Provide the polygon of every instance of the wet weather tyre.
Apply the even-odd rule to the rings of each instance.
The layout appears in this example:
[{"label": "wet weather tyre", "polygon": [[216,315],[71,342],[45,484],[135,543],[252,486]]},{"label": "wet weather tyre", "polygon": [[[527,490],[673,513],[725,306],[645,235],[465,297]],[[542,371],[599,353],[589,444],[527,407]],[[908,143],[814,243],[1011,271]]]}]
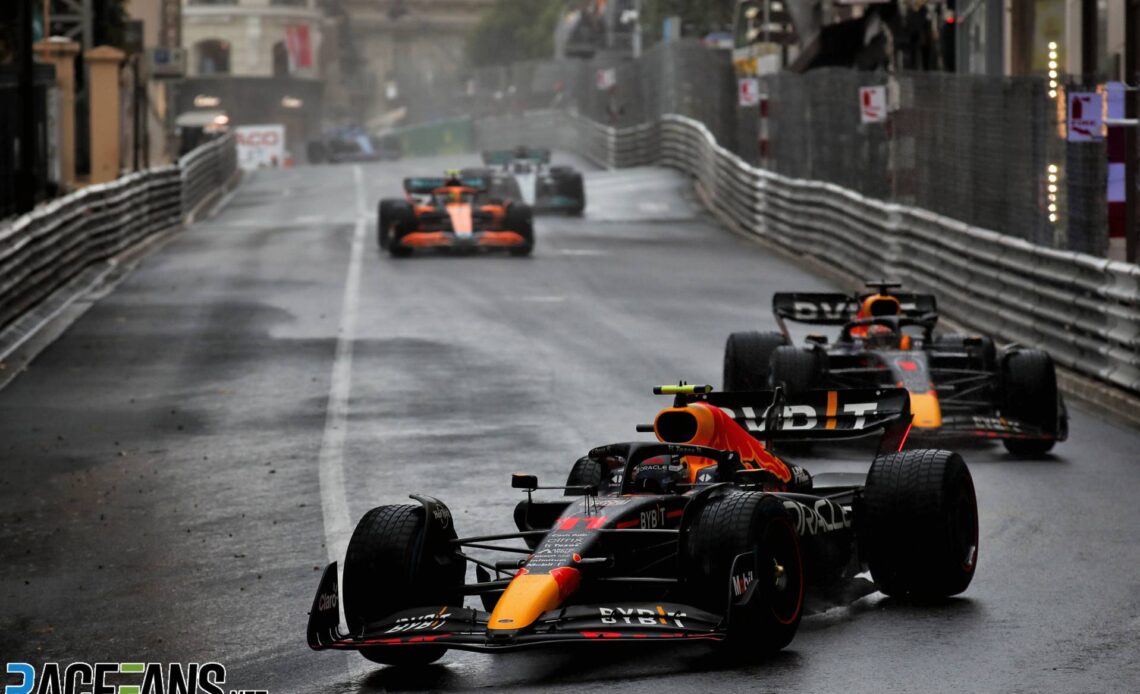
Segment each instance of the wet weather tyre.
[{"label": "wet weather tyre", "polygon": [[576,216],[581,216],[584,212],[586,205],[586,196],[583,178],[580,173],[571,173],[566,176],[561,185],[564,196],[575,200],[577,204],[567,209],[569,215]]},{"label": "wet weather tyre", "polygon": [[378,245],[383,250],[387,250],[393,257],[404,257],[411,254],[411,249],[394,242],[404,235],[415,229],[416,223],[415,213],[406,201],[395,199],[381,200],[379,207],[377,223],[377,231]]},{"label": "wet weather tyre", "polygon": [[788,395],[798,395],[816,386],[820,376],[820,361],[817,354],[791,345],[783,345],[773,350],[770,363],[770,378],[772,387],[782,385]]},{"label": "wet weather tyre", "polygon": [[[1024,349],[1007,353],[1002,361],[1002,400],[1000,408],[1002,415],[1038,427],[1055,438],[1061,433],[1060,416],[1060,398],[1058,393],[1054,363],[1048,353],[1038,350]],[[1042,456],[1053,448],[1056,439],[1004,439],[1003,444],[1010,453],[1024,457]]]},{"label": "wet weather tyre", "polygon": [[766,390],[770,385],[770,362],[772,354],[777,348],[787,344],[783,335],[776,332],[762,332],[753,331],[731,333],[725,343],[722,389],[728,391],[747,391]]},{"label": "wet weather tyre", "polygon": [[[582,457],[575,462],[568,476],[566,483],[566,487],[576,487],[589,486],[600,487],[604,481],[607,471],[602,462],[586,457]],[[582,492],[568,489],[564,491],[564,496],[581,496]]]},{"label": "wet weather tyre", "polygon": [[855,509],[855,525],[861,559],[868,566],[877,589],[890,596],[925,601],[941,599],[964,592],[974,576],[978,554],[978,522],[975,489],[967,465],[957,453],[943,450],[913,450],[884,455],[875,459]]},{"label": "wet weather tyre", "polygon": [[[802,616],[804,593],[804,573],[798,533],[781,499],[764,493],[733,490],[702,504],[682,533],[683,563],[692,603],[717,614],[728,614],[726,639],[719,644],[723,651],[735,658],[759,659],[786,646],[794,637]],[[745,593],[737,594],[735,577],[731,576],[734,559],[750,551],[754,557],[754,581]],[[752,597],[745,603],[739,602],[747,595]]]},{"label": "wet weather tyre", "polygon": [[[970,336],[962,334],[949,334],[936,337],[933,345],[934,351],[965,351],[970,357],[970,368],[992,373],[997,366],[997,352],[995,344],[992,338],[984,336]],[[972,340],[975,344],[967,344],[967,340]]]},{"label": "wet weather tyre", "polygon": [[519,203],[508,204],[504,220],[504,226],[506,230],[513,231],[521,236],[524,240],[523,244],[509,249],[510,256],[528,256],[532,254],[535,242],[533,223],[533,213],[529,206]]},{"label": "wet weather tyre", "polygon": [[[436,606],[461,604],[465,566],[461,560],[440,560],[448,550],[425,546],[424,537],[426,526],[424,508],[418,505],[388,505],[371,509],[358,523],[349,542],[344,565],[343,586],[344,611],[349,629],[356,635],[368,624],[405,609],[427,605]],[[426,664],[439,659],[447,649],[442,646],[387,646],[361,649],[359,653],[373,662],[392,665]]]}]

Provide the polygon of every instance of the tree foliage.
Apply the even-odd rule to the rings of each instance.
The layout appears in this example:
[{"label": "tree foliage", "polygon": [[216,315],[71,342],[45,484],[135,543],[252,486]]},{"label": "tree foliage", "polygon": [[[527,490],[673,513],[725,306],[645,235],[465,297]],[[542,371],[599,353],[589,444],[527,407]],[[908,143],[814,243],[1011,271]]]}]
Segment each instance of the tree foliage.
[{"label": "tree foliage", "polygon": [[473,33],[468,36],[467,49],[468,55],[473,64],[479,66],[503,64],[532,59],[550,59],[553,55],[553,34],[558,22],[566,12],[582,4],[579,0],[499,0],[483,14]]},{"label": "tree foliage", "polygon": [[663,19],[670,16],[680,16],[684,36],[700,37],[714,31],[731,30],[736,0],[641,0],[641,20],[646,46],[661,39]]}]

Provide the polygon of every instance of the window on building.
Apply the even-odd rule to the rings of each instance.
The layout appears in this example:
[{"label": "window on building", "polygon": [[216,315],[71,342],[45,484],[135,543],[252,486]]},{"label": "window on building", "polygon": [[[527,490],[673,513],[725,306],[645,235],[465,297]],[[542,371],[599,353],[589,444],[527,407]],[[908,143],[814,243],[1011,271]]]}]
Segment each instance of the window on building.
[{"label": "window on building", "polygon": [[194,61],[199,75],[206,75],[229,74],[231,69],[230,62],[230,51],[231,47],[229,42],[215,39],[209,39],[198,42],[194,47]]},{"label": "window on building", "polygon": [[277,41],[272,47],[273,74],[275,77],[288,76],[290,72],[289,58],[287,46],[285,41]]}]

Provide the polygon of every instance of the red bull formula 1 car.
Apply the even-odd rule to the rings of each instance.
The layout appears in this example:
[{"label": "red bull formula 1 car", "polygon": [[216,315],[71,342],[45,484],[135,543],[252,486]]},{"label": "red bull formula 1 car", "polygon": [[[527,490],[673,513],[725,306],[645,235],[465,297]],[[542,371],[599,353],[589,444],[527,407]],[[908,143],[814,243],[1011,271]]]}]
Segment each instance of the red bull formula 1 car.
[{"label": "red bull formula 1 car", "polygon": [[378,240],[380,248],[387,251],[394,257],[406,257],[417,249],[439,249],[472,250],[505,249],[512,255],[523,256],[532,254],[535,242],[532,209],[522,202],[496,199],[488,195],[484,180],[476,177],[464,178],[454,172],[443,178],[420,177],[404,179],[405,199],[385,199],[380,202],[378,217]]},{"label": "red bull formula 1 car", "polygon": [[[368,511],[356,527],[346,553],[342,589],[335,562],[325,569],[310,611],[307,634],[312,649],[350,649],[379,664],[431,663],[450,649],[497,653],[544,645],[660,641],[713,644],[736,657],[758,658],[791,642],[801,620],[806,591],[823,590],[869,568],[876,587],[890,596],[936,599],[964,592],[973,577],[978,555],[978,521],[973,481],[960,455],[945,451],[902,450],[910,417],[904,389],[812,391],[786,401],[781,391],[711,393],[709,387],[678,386],[655,389],[676,395],[675,405],[660,412],[651,427],[658,441],[614,444],[595,448],[574,464],[565,487],[540,487],[533,475],[515,475],[511,485],[527,492],[513,513],[518,532],[459,538],[452,514],[442,502],[426,496],[411,496],[418,504],[382,506]],[[882,433],[881,450],[866,475],[843,473],[812,475],[772,453],[769,444],[784,437],[834,438]],[[561,500],[534,500],[533,490],[564,489]],[[468,564],[475,566],[475,582],[466,582]],[[466,596],[479,596],[479,606],[465,604]],[[493,557],[476,557],[475,551],[494,551]],[[342,605],[348,630],[339,624]]]},{"label": "red bull formula 1 car", "polygon": [[[897,282],[869,282],[875,291],[854,296],[832,293],[776,293],[773,298],[773,309],[780,332],[734,332],[727,340],[724,359],[724,386],[726,390],[748,390],[781,383],[790,394],[812,388],[858,388],[894,386],[908,389],[916,434],[955,434],[1002,440],[1009,452],[1019,455],[1043,455],[1068,436],[1068,414],[1058,389],[1053,361],[1046,352],[1014,346],[998,352],[992,339],[982,336],[932,334],[938,317],[936,298],[931,294],[899,293]],[[803,347],[794,346],[786,321],[840,328],[835,341],[821,334],[809,334]]]}]

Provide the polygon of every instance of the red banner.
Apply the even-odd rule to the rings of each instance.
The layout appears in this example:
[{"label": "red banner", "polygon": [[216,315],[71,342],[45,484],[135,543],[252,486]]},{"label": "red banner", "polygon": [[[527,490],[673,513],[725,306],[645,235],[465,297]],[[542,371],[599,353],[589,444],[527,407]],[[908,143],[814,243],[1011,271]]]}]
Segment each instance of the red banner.
[{"label": "red banner", "polygon": [[306,23],[286,26],[286,45],[288,52],[291,72],[301,68],[310,68],[313,64],[309,26]]}]

